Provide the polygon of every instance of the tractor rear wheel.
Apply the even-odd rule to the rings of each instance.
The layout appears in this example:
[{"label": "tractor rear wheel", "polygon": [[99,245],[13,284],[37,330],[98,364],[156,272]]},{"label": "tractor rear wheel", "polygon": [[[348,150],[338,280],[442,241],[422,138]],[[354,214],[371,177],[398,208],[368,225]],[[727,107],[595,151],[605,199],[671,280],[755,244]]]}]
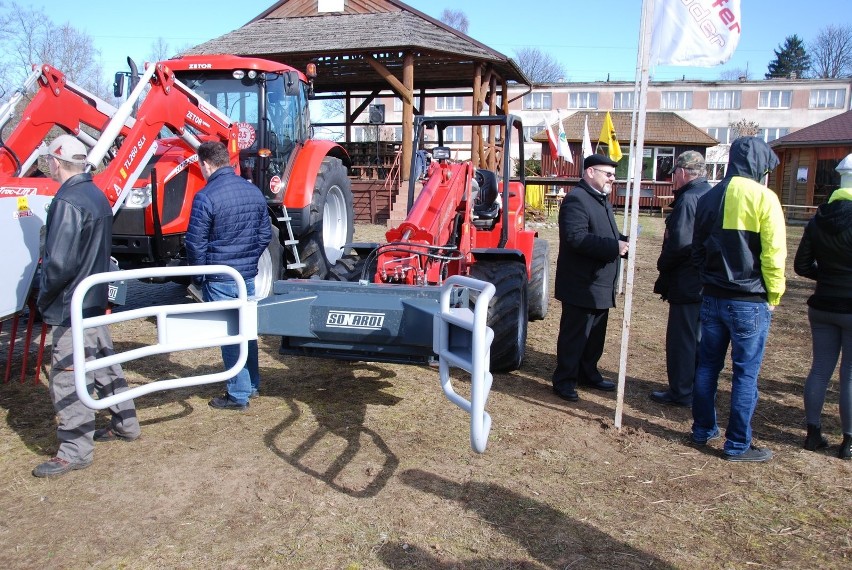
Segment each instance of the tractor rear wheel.
[{"label": "tractor rear wheel", "polygon": [[272,228],[272,238],[269,245],[260,258],[258,262],[258,273],[255,278],[255,297],[259,299],[265,298],[271,294],[274,281],[281,279],[282,275],[283,247],[280,241],[279,230],[273,223]]},{"label": "tractor rear wheel", "polygon": [[528,287],[529,299],[529,321],[544,319],[548,311],[549,299],[550,268],[549,251],[549,244],[546,240],[539,238],[534,238],[531,266],[531,276]]},{"label": "tractor rear wheel", "polygon": [[[528,319],[527,274],[524,263],[502,261],[498,262],[480,261],[471,266],[470,277],[491,283],[495,286],[496,292],[489,305],[487,324],[495,332],[491,347],[491,372],[505,372],[515,370],[521,366],[525,353]],[[471,291],[471,299],[474,304],[479,292]]]},{"label": "tractor rear wheel", "polygon": [[354,231],[354,212],[351,185],[346,168],[339,158],[327,157],[322,162],[316,181],[311,204],[308,222],[298,244],[300,259],[305,265],[297,275],[303,278],[315,277],[326,280],[333,267],[344,255],[344,245],[352,242]]}]

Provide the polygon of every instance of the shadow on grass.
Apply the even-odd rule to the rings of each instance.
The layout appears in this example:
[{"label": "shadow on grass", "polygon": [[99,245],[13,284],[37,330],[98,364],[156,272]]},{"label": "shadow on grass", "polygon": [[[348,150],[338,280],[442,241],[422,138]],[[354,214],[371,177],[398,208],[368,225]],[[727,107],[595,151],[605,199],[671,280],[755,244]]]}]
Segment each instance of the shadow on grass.
[{"label": "shadow on grass", "polygon": [[476,482],[459,483],[419,469],[401,472],[400,478],[406,485],[447,501],[454,501],[495,531],[501,533],[524,549],[533,561],[487,557],[459,560],[451,559],[430,548],[411,544],[387,543],[380,550],[377,555],[387,567],[396,569],[409,568],[448,569],[458,567],[480,569],[515,568],[567,568],[576,566],[582,568],[675,568],[654,555],[617,540],[590,525],[573,519],[553,507],[495,484]]},{"label": "shadow on grass", "polygon": [[[287,417],[265,434],[265,442],[268,448],[293,467],[323,482],[334,490],[356,498],[374,497],[386,485],[398,466],[399,460],[379,434],[364,425],[368,405],[394,406],[401,399],[382,390],[393,385],[387,381],[394,374],[380,367],[362,363],[349,365],[341,363],[334,376],[308,382],[303,378],[297,383],[268,383],[263,395],[282,397],[289,409]],[[298,401],[307,405],[317,426],[308,436],[298,441],[292,441],[295,436],[288,432],[301,417]],[[335,441],[345,441],[342,451],[335,449]],[[362,445],[365,437],[371,448],[367,449]]]}]

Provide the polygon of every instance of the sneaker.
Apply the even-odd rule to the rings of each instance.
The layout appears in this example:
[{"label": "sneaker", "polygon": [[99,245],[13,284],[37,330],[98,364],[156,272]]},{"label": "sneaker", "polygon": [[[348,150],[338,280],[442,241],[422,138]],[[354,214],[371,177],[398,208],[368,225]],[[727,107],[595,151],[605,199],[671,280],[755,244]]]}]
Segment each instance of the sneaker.
[{"label": "sneaker", "polygon": [[702,439],[696,438],[693,433],[690,437],[691,442],[696,445],[701,446],[707,445],[708,442],[720,438],[721,434],[719,429],[717,427],[706,439]]},{"label": "sneaker", "polygon": [[116,432],[111,428],[103,428],[95,431],[92,439],[96,442],[103,442],[120,441],[131,442],[136,440],[140,436],[131,437],[120,434]]},{"label": "sneaker", "polygon": [[769,460],[773,455],[771,451],[765,448],[761,448],[751,445],[749,449],[742,453],[735,455],[725,454],[725,459],[734,462],[764,462]]},{"label": "sneaker", "polygon": [[248,402],[241,404],[233,400],[227,394],[221,397],[216,397],[210,400],[208,404],[211,407],[215,409],[227,409],[240,411],[244,411],[249,406]]},{"label": "sneaker", "polygon": [[32,472],[33,476],[41,478],[60,476],[65,474],[73,470],[81,470],[91,465],[92,461],[84,462],[70,462],[64,459],[58,457],[54,457],[49,460],[38,465]]}]

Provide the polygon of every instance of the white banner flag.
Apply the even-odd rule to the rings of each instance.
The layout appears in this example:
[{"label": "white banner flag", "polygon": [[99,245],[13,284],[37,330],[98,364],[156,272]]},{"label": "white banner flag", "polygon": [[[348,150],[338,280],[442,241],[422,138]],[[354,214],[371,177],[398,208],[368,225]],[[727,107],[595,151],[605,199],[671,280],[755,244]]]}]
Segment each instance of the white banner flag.
[{"label": "white banner flag", "polygon": [[588,114],[585,118],[584,130],[582,144],[582,153],[584,159],[590,155],[594,154],[591,143],[588,127]]},{"label": "white banner flag", "polygon": [[655,0],[650,57],[650,66],[667,65],[709,67],[721,64],[729,60],[735,50],[741,35],[740,0]]}]

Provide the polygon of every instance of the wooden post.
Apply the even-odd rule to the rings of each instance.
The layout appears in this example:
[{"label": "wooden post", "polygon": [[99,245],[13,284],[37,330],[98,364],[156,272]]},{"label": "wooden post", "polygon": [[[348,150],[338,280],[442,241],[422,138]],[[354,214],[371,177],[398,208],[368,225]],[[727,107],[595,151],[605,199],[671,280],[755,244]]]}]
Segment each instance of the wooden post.
[{"label": "wooden post", "polygon": [[[489,150],[487,154],[487,168],[492,171],[496,171],[497,160],[496,155],[497,155],[496,148],[497,130],[492,124],[488,131],[488,142]],[[496,115],[496,76],[492,73],[489,80],[489,91],[491,94],[489,105],[489,115],[493,116]],[[505,135],[503,132],[501,136]]]},{"label": "wooden post", "polygon": [[[478,116],[482,109],[482,101],[480,92],[482,84],[482,69],[483,67],[481,63],[474,64],[474,71],[472,97],[472,114]],[[475,167],[479,166],[481,146],[481,127],[475,126],[471,128],[471,162]]]},{"label": "wooden post", "polygon": [[411,166],[413,145],[413,110],[414,100],[413,96],[414,84],[414,56],[410,51],[405,53],[403,64],[403,84],[409,97],[408,100],[403,103],[402,142],[401,180],[408,180]]}]

